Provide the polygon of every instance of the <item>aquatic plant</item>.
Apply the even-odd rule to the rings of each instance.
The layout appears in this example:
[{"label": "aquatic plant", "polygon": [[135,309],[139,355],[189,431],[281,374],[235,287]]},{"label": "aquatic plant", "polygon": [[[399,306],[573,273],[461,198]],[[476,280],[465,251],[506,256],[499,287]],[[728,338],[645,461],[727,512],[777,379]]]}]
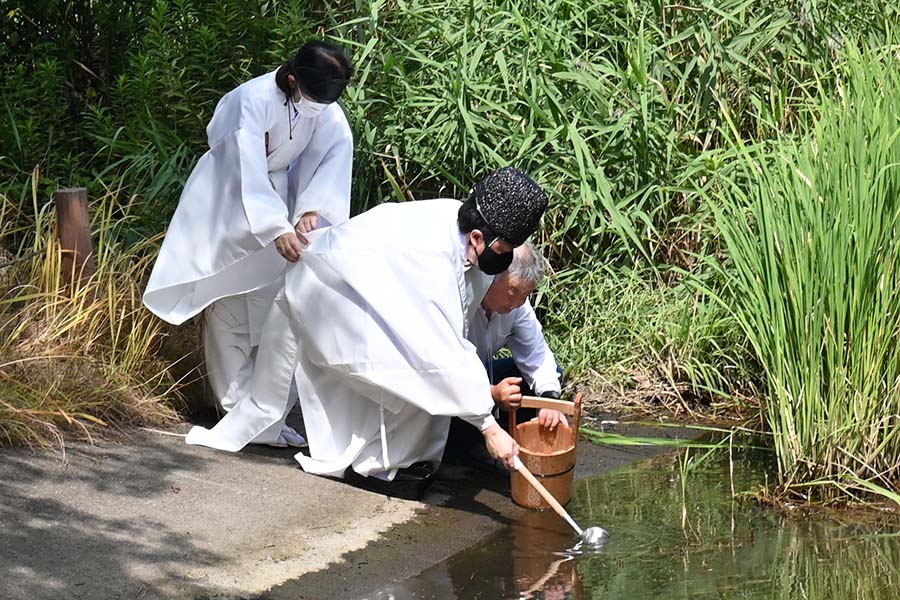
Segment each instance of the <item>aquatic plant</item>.
[{"label": "aquatic plant", "polygon": [[808,138],[782,138],[771,144],[743,148],[735,176],[721,182],[716,221],[728,256],[718,267],[726,283],[724,291],[708,289],[709,295],[729,307],[750,342],[764,374],[767,393],[765,412],[779,460],[780,485],[805,499],[820,500],[854,497],[872,492],[898,490],[900,480],[900,268],[900,75],[895,48],[850,53],[840,71],[838,96],[822,95],[820,113]]},{"label": "aquatic plant", "polygon": [[579,481],[571,510],[581,520],[597,519],[610,529],[614,542],[601,553],[579,557],[577,570],[585,597],[622,598],[648,597],[663,598],[806,598],[818,600],[888,599],[900,583],[900,552],[896,517],[875,512],[852,515],[825,511],[803,520],[791,518],[786,511],[761,509],[748,493],[764,483],[764,473],[771,468],[764,456],[736,445],[732,458],[722,452],[694,468],[686,481],[680,474],[683,457],[670,454],[601,476]]}]

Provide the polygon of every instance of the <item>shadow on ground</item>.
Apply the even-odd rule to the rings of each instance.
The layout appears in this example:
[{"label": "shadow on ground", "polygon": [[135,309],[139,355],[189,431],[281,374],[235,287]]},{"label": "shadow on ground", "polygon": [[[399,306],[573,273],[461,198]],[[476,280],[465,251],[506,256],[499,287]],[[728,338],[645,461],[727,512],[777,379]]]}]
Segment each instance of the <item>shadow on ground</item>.
[{"label": "shadow on ground", "polygon": [[158,518],[158,507],[172,504],[167,498],[179,494],[182,477],[204,473],[204,461],[178,445],[155,442],[152,438],[138,448],[113,447],[105,448],[80,446],[69,451],[65,461],[58,455],[17,450],[5,450],[0,461],[0,524],[0,587],[3,598],[137,598],[151,596],[162,590],[173,591],[171,583],[178,580],[175,568],[187,560],[203,566],[228,561],[226,557],[197,545],[189,529],[165,523]]},{"label": "shadow on ground", "polygon": [[[235,455],[185,445],[181,438],[136,431],[123,443],[104,442],[95,446],[77,444],[64,455],[16,448],[0,451],[0,597],[4,600],[35,600],[57,598],[191,598],[219,589],[220,575],[247,568],[239,560],[270,545],[266,537],[280,543],[292,521],[302,530],[299,514],[305,504],[328,507],[321,496],[332,495],[335,485],[308,489],[311,478],[298,470],[291,451],[255,446]],[[351,515],[354,498],[334,500],[335,509]],[[270,548],[264,558],[280,559]],[[322,519],[314,507],[305,511]]]}]

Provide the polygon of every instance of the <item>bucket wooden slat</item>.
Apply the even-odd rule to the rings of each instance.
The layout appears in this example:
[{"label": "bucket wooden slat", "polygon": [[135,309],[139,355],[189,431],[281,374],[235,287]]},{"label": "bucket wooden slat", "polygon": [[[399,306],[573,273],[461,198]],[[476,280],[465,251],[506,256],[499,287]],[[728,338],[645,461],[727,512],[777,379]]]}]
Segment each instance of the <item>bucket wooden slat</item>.
[{"label": "bucket wooden slat", "polygon": [[557,399],[529,396],[523,396],[520,408],[550,408],[571,416],[575,414],[575,403]]},{"label": "bucket wooden slat", "polygon": [[[554,432],[542,427],[536,419],[515,425],[515,411],[510,412],[510,432],[520,447],[520,459],[562,505],[571,500],[581,408],[582,394],[579,392],[574,403],[543,398],[523,397],[522,408],[552,408],[573,416],[571,426],[559,425]],[[521,506],[537,509],[550,508],[547,504],[520,473],[513,472],[511,478],[512,499]]]}]

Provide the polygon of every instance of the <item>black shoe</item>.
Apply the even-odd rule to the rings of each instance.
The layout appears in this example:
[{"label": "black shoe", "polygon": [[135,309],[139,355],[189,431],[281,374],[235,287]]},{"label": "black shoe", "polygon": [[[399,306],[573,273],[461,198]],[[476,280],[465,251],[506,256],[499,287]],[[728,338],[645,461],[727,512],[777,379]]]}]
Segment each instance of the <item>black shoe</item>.
[{"label": "black shoe", "polygon": [[434,464],[427,462],[418,462],[408,467],[400,469],[392,481],[387,481],[380,478],[361,476],[348,466],[344,474],[344,482],[359,488],[393,497],[411,500],[421,500],[427,490],[435,479],[436,471]]}]

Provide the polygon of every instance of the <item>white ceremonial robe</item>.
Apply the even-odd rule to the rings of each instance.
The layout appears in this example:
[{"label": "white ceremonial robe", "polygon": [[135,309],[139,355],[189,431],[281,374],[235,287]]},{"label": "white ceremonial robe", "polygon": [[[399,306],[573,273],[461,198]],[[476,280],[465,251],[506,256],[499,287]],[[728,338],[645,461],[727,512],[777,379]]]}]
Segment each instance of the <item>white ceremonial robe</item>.
[{"label": "white ceremonial robe", "polygon": [[303,117],[277,86],[274,72],[253,79],[223,96],[207,128],[209,151],[202,156],[189,178],[171,222],[144,295],[146,307],[165,320],[178,325],[207,307],[203,334],[208,380],[218,403],[227,411],[247,393],[263,323],[282,284],[282,273],[287,263],[271,243],[280,235],[293,231],[293,226],[305,212],[316,211],[323,222],[340,223],[349,217],[353,141],[351,131],[341,108],[333,103],[315,117]]},{"label": "white ceremonial robe", "polygon": [[506,314],[493,313],[489,320],[483,307],[479,306],[474,318],[470,324],[467,338],[476,346],[479,358],[489,371],[492,356],[505,345],[509,347],[513,360],[527,383],[537,395],[548,391],[561,392],[556,360],[543,335],[541,326],[527,298],[524,304]]},{"label": "white ceremonial robe", "polygon": [[261,289],[281,276],[287,263],[272,244],[278,236],[290,232],[304,212],[315,211],[333,225],[348,219],[353,145],[352,134],[341,107],[334,102],[314,118],[300,116],[292,102],[285,107],[285,96],[276,85],[274,71],[248,81],[222,97],[207,128],[209,150],[199,160],[185,186],[144,293],[144,303],[155,314],[172,324],[181,324],[217,300]]},{"label": "white ceremonial robe", "polygon": [[289,407],[288,396],[292,374],[296,380],[311,457],[295,456],[307,472],[340,477],[350,465],[360,474],[383,473],[392,479],[398,469],[420,461],[440,461],[451,416],[459,416],[482,430],[494,423],[489,382],[474,347],[466,338],[466,330],[493,278],[466,264],[466,238],[460,234],[455,220],[460,203],[452,199],[381,205],[315,237],[299,262],[286,272],[284,291],[277,297],[263,332],[249,399],[242,401],[211,430],[193,427],[186,441],[235,452],[251,441],[264,442],[276,435]]}]

